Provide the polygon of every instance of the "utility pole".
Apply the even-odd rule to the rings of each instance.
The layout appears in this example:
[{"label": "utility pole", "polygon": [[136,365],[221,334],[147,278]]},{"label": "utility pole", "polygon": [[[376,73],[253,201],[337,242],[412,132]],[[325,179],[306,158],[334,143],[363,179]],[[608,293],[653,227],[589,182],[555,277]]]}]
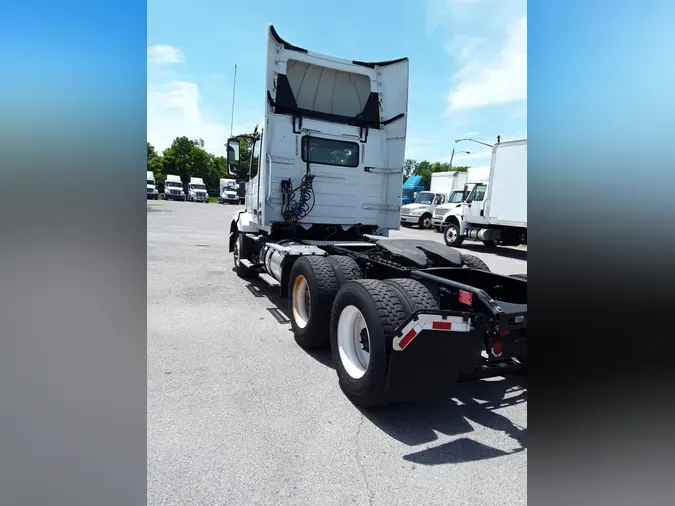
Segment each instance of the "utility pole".
[{"label": "utility pole", "polygon": [[235,102],[236,80],[237,70],[237,66],[235,63],[234,71],[234,75],[233,94],[231,112],[231,126],[230,137],[234,136],[233,135],[233,124],[234,112]]},{"label": "utility pole", "polygon": [[[451,171],[453,167],[453,161],[455,152],[455,148],[453,148],[451,155],[451,157],[449,163],[449,170]],[[468,151],[460,151],[463,153],[467,154],[467,155],[471,153]]]}]

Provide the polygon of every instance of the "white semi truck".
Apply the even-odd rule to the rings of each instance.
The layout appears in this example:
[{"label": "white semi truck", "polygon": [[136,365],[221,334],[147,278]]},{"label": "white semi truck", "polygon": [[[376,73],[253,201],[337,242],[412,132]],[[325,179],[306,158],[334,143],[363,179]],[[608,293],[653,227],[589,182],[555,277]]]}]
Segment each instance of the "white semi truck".
[{"label": "white semi truck", "polygon": [[188,199],[192,202],[201,202],[208,203],[209,196],[208,195],[207,190],[202,178],[194,177],[190,177],[190,181],[188,185]]},{"label": "white semi truck", "polygon": [[240,201],[238,194],[238,189],[239,187],[237,181],[234,179],[224,178],[220,178],[220,192],[219,203],[238,204]]},{"label": "white semi truck", "polygon": [[489,180],[490,166],[484,167],[472,167],[467,170],[467,180],[463,190],[456,195],[447,203],[436,207],[432,220],[432,224],[438,232],[444,233],[446,226],[451,222],[455,222],[457,233],[459,232],[459,221],[461,217],[461,209],[462,203],[477,183],[487,184]]},{"label": "white semi truck", "polygon": [[179,176],[175,175],[169,174],[166,178],[164,186],[163,200],[177,200],[184,201],[186,197],[183,184]]},{"label": "white semi truck", "polygon": [[147,199],[158,200],[158,192],[156,186],[155,177],[153,171],[147,171]]},{"label": "white semi truck", "polygon": [[447,202],[461,200],[463,192],[463,188],[467,178],[467,172],[451,171],[433,173],[431,177],[430,191],[422,191],[418,193],[414,203],[403,205],[401,208],[401,224],[405,226],[417,225],[421,228],[427,229],[431,227],[434,211],[436,207]]},{"label": "white semi truck", "polygon": [[475,185],[462,204],[458,234],[454,236],[450,226],[446,227],[444,238],[448,246],[459,247],[465,239],[482,241],[486,246],[514,246],[527,244],[527,139],[513,141],[501,142],[493,146],[488,182]]},{"label": "white semi truck", "polygon": [[[286,42],[268,26],[264,120],[248,138],[260,152],[257,175],[248,182],[245,210],[234,212],[230,227],[229,247],[238,277],[257,277],[289,298],[289,316],[296,342],[304,348],[330,347],[340,386],[353,402],[364,407],[396,401],[408,401],[449,395],[459,380],[506,374],[521,370],[526,362],[527,282],[523,278],[493,274],[481,260],[430,240],[388,239],[389,231],[400,227],[400,193],[406,143],[409,59],[375,62],[353,61],[315,53]],[[240,137],[227,141],[229,173],[240,174]],[[249,174],[255,159],[250,157]]]}]

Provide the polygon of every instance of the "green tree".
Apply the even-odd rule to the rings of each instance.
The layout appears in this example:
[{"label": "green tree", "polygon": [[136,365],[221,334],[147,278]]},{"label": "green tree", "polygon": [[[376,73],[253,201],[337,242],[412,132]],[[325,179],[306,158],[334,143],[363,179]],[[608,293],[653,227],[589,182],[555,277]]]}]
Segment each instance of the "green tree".
[{"label": "green tree", "polygon": [[[445,172],[451,169],[449,163],[445,162],[430,162],[425,160],[416,164],[412,174],[422,176],[421,185],[428,189],[430,188],[432,174],[438,172]],[[454,166],[451,170],[456,171],[463,172],[467,171],[468,167],[464,166]]]},{"label": "green tree", "polygon": [[147,161],[149,165],[150,161],[159,156],[157,152],[156,151],[154,146],[148,142],[147,143]]},{"label": "green tree", "polygon": [[417,161],[413,159],[406,159],[404,163],[403,172],[403,176],[404,180],[408,178],[410,176],[414,174],[414,171],[417,165]]},{"label": "green tree", "polygon": [[191,140],[185,136],[181,136],[174,139],[171,146],[164,151],[164,167],[167,174],[178,174],[184,184],[189,182],[192,164],[192,156],[193,148],[198,145],[198,141]]}]

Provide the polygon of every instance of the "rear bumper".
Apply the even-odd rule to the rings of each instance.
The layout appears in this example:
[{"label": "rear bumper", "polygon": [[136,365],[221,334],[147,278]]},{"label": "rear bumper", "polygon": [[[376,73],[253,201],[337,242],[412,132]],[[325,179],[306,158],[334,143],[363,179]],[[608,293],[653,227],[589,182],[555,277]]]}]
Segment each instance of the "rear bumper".
[{"label": "rear bumper", "polygon": [[486,338],[486,333],[491,327],[488,319],[476,313],[463,313],[455,311],[418,311],[409,317],[394,333],[386,381],[387,396],[392,400],[426,397],[451,394],[456,384],[463,380],[500,376],[521,371],[525,366],[509,358],[525,356],[524,339],[516,341],[508,337],[498,338],[502,343],[502,351],[499,357],[489,355],[485,359],[483,352],[489,353],[494,341]]}]

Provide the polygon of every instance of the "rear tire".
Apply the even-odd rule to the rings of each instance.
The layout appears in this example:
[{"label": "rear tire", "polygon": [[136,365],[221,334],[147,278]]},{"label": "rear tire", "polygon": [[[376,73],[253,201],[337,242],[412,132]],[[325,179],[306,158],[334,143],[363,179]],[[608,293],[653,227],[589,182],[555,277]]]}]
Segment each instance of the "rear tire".
[{"label": "rear tire", "polygon": [[396,278],[383,281],[395,290],[399,299],[406,310],[406,318],[416,311],[425,310],[438,310],[438,305],[436,300],[428,289],[419,281],[408,278]]},{"label": "rear tire", "polygon": [[321,256],[301,256],[294,263],[290,273],[288,289],[289,299],[289,309],[291,313],[291,324],[297,344],[305,349],[314,349],[328,346],[330,342],[330,316],[333,302],[338,291],[338,281],[332,265],[327,259]]},{"label": "rear tire", "polygon": [[484,261],[477,257],[473,255],[467,254],[462,253],[461,256],[462,260],[462,264],[476,270],[480,270],[488,272],[492,272],[490,269]]},{"label": "rear tire", "polygon": [[335,273],[338,284],[338,289],[342,287],[346,282],[364,278],[358,264],[353,258],[345,255],[332,255],[327,257],[328,262],[331,263]]},{"label": "rear tire", "polygon": [[[405,311],[393,287],[379,280],[368,279],[351,281],[345,284],[338,293],[333,306],[330,322],[330,336],[332,355],[341,388],[354,403],[362,407],[370,407],[387,403],[385,387],[387,368],[394,332],[406,320]],[[356,322],[363,322],[359,325],[366,328],[356,333]],[[361,353],[359,346],[367,349],[367,353]]]},{"label": "rear tire", "polygon": [[460,247],[465,239],[460,235],[459,225],[452,222],[448,222],[445,227],[443,234],[445,244],[450,247]]}]

